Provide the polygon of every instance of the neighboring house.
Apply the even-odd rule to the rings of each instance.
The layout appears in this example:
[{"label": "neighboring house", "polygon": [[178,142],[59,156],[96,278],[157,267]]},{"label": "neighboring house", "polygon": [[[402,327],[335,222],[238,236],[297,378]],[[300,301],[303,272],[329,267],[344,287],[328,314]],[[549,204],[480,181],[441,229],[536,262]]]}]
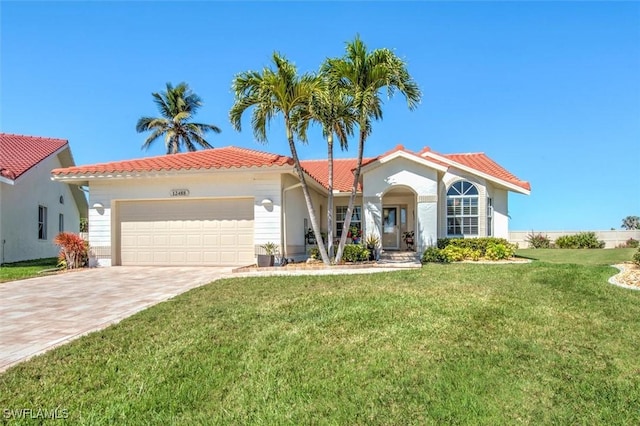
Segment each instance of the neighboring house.
[{"label": "neighboring house", "polygon": [[52,243],[53,238],[61,231],[79,232],[80,218],[87,217],[87,203],[85,195],[78,186],[52,181],[51,170],[55,168],[74,166],[74,162],[68,142],[62,139],[27,136],[4,133],[0,133],[0,263],[58,256],[59,248]]},{"label": "neighboring house", "polygon": [[[126,265],[240,265],[253,263],[261,245],[267,242],[277,242],[286,257],[303,257],[308,249],[305,235],[310,224],[301,188],[290,157],[235,147],[226,147],[203,151],[53,170],[53,177],[56,181],[90,186],[89,242],[99,255],[101,264]],[[365,235],[379,235],[385,250],[405,249],[400,237],[404,231],[415,231],[418,252],[442,237],[472,237],[487,236],[508,237],[508,192],[530,194],[530,184],[518,179],[482,153],[441,155],[426,148],[419,152],[412,152],[400,146],[375,158],[365,159],[352,224],[363,229]],[[326,230],[327,160],[302,161],[322,229]],[[338,232],[342,229],[356,160],[338,158],[335,162],[335,227]]]}]

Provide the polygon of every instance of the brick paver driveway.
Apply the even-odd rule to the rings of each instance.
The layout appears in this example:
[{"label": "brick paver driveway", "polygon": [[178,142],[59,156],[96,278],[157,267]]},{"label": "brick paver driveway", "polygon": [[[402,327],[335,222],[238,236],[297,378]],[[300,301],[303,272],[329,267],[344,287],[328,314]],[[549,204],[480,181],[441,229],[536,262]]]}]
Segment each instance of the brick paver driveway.
[{"label": "brick paver driveway", "polygon": [[89,332],[101,329],[150,306],[191,289],[228,275],[232,268],[202,267],[113,267],[91,269],[0,284],[0,371],[5,371],[8,367]]}]

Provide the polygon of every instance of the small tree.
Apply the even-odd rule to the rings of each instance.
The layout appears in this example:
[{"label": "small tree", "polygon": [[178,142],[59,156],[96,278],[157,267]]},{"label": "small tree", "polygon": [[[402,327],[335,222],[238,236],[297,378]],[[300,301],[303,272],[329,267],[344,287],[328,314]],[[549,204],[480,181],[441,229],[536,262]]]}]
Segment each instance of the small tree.
[{"label": "small tree", "polygon": [[627,230],[633,230],[640,229],[640,217],[636,216],[627,216],[622,220],[622,224],[621,227]]},{"label": "small tree", "polygon": [[74,269],[84,267],[88,261],[88,250],[87,243],[77,234],[66,232],[61,232],[54,239],[54,243],[61,248],[59,256],[59,265],[64,267],[66,269]]}]

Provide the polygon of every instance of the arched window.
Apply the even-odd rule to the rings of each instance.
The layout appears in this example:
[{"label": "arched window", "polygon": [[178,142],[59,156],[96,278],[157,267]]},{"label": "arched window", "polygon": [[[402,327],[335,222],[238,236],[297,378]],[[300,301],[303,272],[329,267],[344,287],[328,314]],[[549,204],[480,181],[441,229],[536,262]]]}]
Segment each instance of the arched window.
[{"label": "arched window", "polygon": [[447,190],[447,235],[450,236],[478,235],[478,225],[479,221],[478,214],[478,190],[476,186],[467,181],[457,181]]}]

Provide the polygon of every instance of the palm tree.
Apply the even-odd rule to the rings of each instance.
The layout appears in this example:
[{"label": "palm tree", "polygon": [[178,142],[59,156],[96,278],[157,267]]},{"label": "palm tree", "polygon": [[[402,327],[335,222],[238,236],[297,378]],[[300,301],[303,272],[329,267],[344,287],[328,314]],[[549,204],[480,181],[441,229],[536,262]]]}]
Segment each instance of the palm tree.
[{"label": "palm tree", "polygon": [[633,230],[640,229],[640,217],[636,216],[627,216],[622,220],[622,224],[621,227],[627,230]]},{"label": "palm tree", "polygon": [[137,121],[136,129],[138,133],[148,131],[152,132],[142,145],[142,149],[148,149],[159,137],[164,136],[167,155],[181,152],[183,147],[192,152],[197,150],[196,144],[205,149],[213,148],[204,138],[204,134],[210,131],[217,133],[221,132],[220,128],[210,124],[194,123],[189,121],[197,112],[202,104],[201,98],[191,90],[187,84],[183,82],[174,87],[170,83],[166,83],[166,91],[152,94],[161,116],[157,118],[151,117],[142,117]]},{"label": "palm tree", "polygon": [[294,140],[294,136],[297,132],[293,117],[299,115],[298,110],[307,107],[313,93],[318,89],[320,81],[316,76],[309,74],[298,75],[296,67],[280,54],[274,52],[273,59],[276,70],[264,67],[263,72],[249,71],[238,74],[234,79],[232,86],[236,100],[230,111],[230,120],[233,126],[237,131],[241,131],[241,122],[242,114],[248,109],[253,107],[251,121],[255,138],[260,142],[267,143],[267,137],[266,130],[270,122],[276,115],[281,114],[284,120],[286,134],[294,164],[294,169],[300,180],[311,223],[322,259],[325,264],[330,263],[321,234],[321,230],[304,173],[301,167]]},{"label": "palm tree", "polygon": [[[397,89],[403,94],[410,110],[415,109],[421,100],[421,93],[419,88],[408,72],[406,63],[398,57],[389,49],[376,49],[370,52],[358,35],[353,41],[347,43],[345,55],[341,58],[327,59],[322,67],[322,73],[328,76],[335,88],[343,88],[351,98],[356,111],[359,130],[358,155],[350,197],[345,219],[344,226],[346,230],[350,225],[362,163],[365,142],[372,129],[372,121],[382,119],[382,100],[380,96],[381,89],[386,88],[388,98],[392,97]],[[343,231],[336,256],[336,262],[340,262],[346,241],[347,233]]]},{"label": "palm tree", "polygon": [[328,226],[327,239],[327,249],[330,260],[333,256],[333,199],[333,168],[334,134],[337,138],[342,150],[348,149],[348,137],[353,135],[353,130],[357,120],[352,100],[344,91],[338,88],[332,90],[327,80],[323,79],[317,91],[313,93],[307,107],[300,109],[294,119],[298,127],[298,133],[301,139],[306,141],[307,128],[311,122],[316,122],[321,125],[323,136],[327,139],[328,165],[327,222]]}]

